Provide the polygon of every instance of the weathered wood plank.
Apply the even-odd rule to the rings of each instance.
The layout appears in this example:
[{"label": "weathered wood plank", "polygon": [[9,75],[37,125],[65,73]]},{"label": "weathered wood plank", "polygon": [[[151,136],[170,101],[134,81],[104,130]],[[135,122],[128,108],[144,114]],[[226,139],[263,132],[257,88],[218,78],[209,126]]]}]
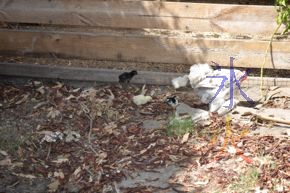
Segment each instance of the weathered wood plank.
[{"label": "weathered wood plank", "polygon": [[[44,31],[30,30],[10,30],[2,29],[0,32],[0,53],[25,55],[34,54],[47,55],[52,54],[56,56],[80,58],[86,58],[102,60],[128,61],[139,62],[149,62],[185,64],[190,64],[201,63],[214,61],[222,66],[229,66],[230,57],[235,57],[234,66],[239,67],[259,68],[263,60],[265,49],[267,45],[268,41],[250,40],[222,39],[206,39],[187,37],[171,37],[161,36],[123,35],[104,33],[65,32]],[[290,42],[286,40],[273,42],[272,53],[273,59],[268,55],[265,68],[290,69]]]},{"label": "weathered wood plank", "polygon": [[[49,65],[25,64],[9,63],[0,63],[0,75],[16,77],[39,78],[58,79],[63,80],[76,81],[113,83],[118,82],[118,78],[119,74],[123,73],[124,71],[112,69],[82,68],[72,67],[55,66]],[[139,84],[166,85],[171,85],[171,80],[176,77],[185,75],[184,74],[176,73],[153,72],[147,71],[138,71],[138,76],[135,76],[130,83]],[[284,78],[264,77],[264,86],[278,86],[285,87],[290,86],[290,78]],[[249,77],[244,83],[243,81],[243,86],[247,87],[258,86],[260,85],[260,77]],[[241,95],[240,100],[245,100]],[[251,92],[254,92],[251,88]]]},{"label": "weathered wood plank", "polygon": [[[118,82],[118,76],[125,71],[119,70],[102,69],[90,68],[85,68],[69,67],[46,65],[25,64],[7,63],[0,63],[0,75],[13,76],[25,77],[38,78],[45,78],[66,80],[87,81],[105,82],[110,83]],[[137,84],[146,84],[163,85],[167,85],[171,84],[171,80],[181,74],[173,73],[155,72],[151,72],[141,71],[143,72],[138,72],[138,76],[134,77],[131,82]]]},{"label": "weathered wood plank", "polygon": [[60,0],[56,1],[38,0],[19,0],[15,1],[5,0],[0,3],[0,21],[5,22],[30,23],[85,26],[133,28],[150,28],[165,29],[188,30],[198,33],[207,32],[224,32],[232,34],[255,35],[270,35],[276,26],[275,18],[276,12],[274,6],[257,6],[237,5],[215,4],[189,3],[153,1],[118,1],[84,0],[80,1],[76,0]]}]

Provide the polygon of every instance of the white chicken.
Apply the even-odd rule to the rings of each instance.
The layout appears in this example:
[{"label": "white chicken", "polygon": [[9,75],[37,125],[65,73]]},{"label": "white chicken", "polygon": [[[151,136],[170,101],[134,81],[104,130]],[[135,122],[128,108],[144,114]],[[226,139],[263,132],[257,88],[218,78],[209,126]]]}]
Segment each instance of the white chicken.
[{"label": "white chicken", "polygon": [[[221,69],[213,70],[209,64],[196,64],[191,66],[189,75],[178,77],[172,80],[172,83],[175,88],[186,87],[188,80],[191,86],[194,90],[194,92],[200,99],[202,103],[209,104],[209,112],[216,112],[220,115],[223,115],[232,110],[239,102],[236,98],[239,93],[239,87],[236,85],[239,84],[246,78],[245,73],[239,70],[229,69]],[[233,90],[231,92],[231,86]]]},{"label": "white chicken", "polygon": [[188,75],[186,75],[172,79],[172,85],[173,85],[175,89],[177,89],[181,87],[186,87],[189,79],[188,80]]},{"label": "white chicken", "polygon": [[[245,73],[239,70],[229,69],[222,69],[214,70],[207,64],[199,64],[193,65],[190,69],[190,73],[188,77],[192,87],[195,93],[200,99],[204,103],[209,104],[209,108],[210,112],[216,112],[220,115],[223,115],[232,110],[239,101],[234,99],[237,94],[239,90],[235,83],[240,83],[239,81],[244,74]],[[231,92],[230,88],[232,85],[233,91]],[[232,76],[232,80],[231,77],[231,73],[235,73]],[[232,104],[229,103],[232,102]]]},{"label": "white chicken", "polygon": [[189,73],[188,78],[192,87],[194,88],[199,83],[203,80],[204,80],[207,75],[213,73],[213,69],[207,64],[194,64],[196,65],[192,65],[190,69],[190,75]]}]

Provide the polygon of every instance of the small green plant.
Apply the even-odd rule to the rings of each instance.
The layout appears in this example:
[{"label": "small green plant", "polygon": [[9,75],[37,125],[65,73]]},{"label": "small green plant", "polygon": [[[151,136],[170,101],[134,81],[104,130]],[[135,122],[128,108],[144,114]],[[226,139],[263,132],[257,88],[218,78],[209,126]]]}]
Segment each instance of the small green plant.
[{"label": "small green plant", "polygon": [[283,34],[287,33],[290,29],[290,9],[288,0],[276,0],[275,2],[275,6],[276,4],[278,14],[276,19],[278,26],[281,26],[283,23],[285,26],[285,30],[281,33]]},{"label": "small green plant", "polygon": [[170,136],[182,136],[187,133],[192,133],[194,129],[193,120],[192,122],[191,118],[181,119],[175,118],[177,117],[171,117],[167,126],[167,134]]},{"label": "small green plant", "polygon": [[21,146],[24,142],[24,138],[22,137],[16,138],[18,137],[16,137],[12,139],[7,139],[0,137],[0,149],[3,150],[7,151],[13,154],[17,154],[16,153],[20,145]]},{"label": "small green plant", "polygon": [[238,192],[248,192],[254,189],[257,183],[259,178],[259,174],[258,169],[257,167],[251,167],[244,173],[240,175],[238,180],[233,183],[229,185],[228,189],[231,191]]},{"label": "small green plant", "polygon": [[285,30],[281,33],[284,34],[285,34],[289,32],[290,28],[290,8],[288,0],[275,0],[275,4],[277,12],[276,23],[277,21],[277,26],[273,33],[272,34],[265,52],[265,54],[263,62],[261,66],[260,77],[261,80],[260,85],[260,92],[262,97],[264,97],[262,89],[263,89],[263,70],[265,65],[268,52],[271,46],[275,35],[283,24],[285,25]]}]

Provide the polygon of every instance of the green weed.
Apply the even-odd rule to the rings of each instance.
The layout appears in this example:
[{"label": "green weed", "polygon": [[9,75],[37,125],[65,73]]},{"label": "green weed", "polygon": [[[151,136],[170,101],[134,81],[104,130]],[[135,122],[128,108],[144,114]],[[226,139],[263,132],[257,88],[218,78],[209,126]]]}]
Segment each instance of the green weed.
[{"label": "green weed", "polygon": [[187,133],[192,133],[194,131],[194,127],[193,122],[191,119],[192,118],[180,119],[179,119],[175,117],[172,118],[171,117],[167,126],[167,134],[170,136],[182,136]]},{"label": "green weed", "polygon": [[254,189],[258,181],[259,177],[259,175],[258,168],[254,167],[251,167],[244,173],[239,176],[239,180],[236,181],[230,185],[228,186],[229,190],[237,192],[248,192]]}]

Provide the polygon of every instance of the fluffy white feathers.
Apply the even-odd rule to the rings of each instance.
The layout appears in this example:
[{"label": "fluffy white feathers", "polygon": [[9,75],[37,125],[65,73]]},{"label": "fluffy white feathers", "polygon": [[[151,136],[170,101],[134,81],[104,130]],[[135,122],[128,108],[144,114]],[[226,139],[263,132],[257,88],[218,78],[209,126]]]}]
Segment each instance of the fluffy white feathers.
[{"label": "fluffy white feathers", "polygon": [[145,85],[142,87],[141,94],[133,97],[133,102],[137,105],[139,105],[137,106],[145,104],[151,101],[152,99],[152,97],[150,96],[145,96],[145,94],[147,90],[146,88],[145,90]]},{"label": "fluffy white feathers", "polygon": [[177,89],[181,87],[186,87],[188,83],[189,79],[188,80],[188,75],[186,75],[172,79],[172,85],[173,85],[175,89]]},{"label": "fluffy white feathers", "polygon": [[198,83],[199,83],[206,78],[206,76],[213,73],[213,69],[207,64],[194,64],[196,65],[192,65],[190,69],[190,75],[189,73],[188,78],[192,87],[196,87]]},{"label": "fluffy white feathers", "polygon": [[[196,64],[191,66],[189,75],[184,75],[186,76],[176,78],[172,80],[172,83],[175,88],[179,88],[186,85],[188,80],[191,86],[194,90],[195,94],[199,97],[202,102],[208,104],[209,102],[210,112],[218,112],[218,114],[222,115],[234,108],[239,101],[234,99],[237,95],[239,90],[236,85],[236,81],[238,84],[240,79],[244,74],[244,72],[237,70],[223,69],[213,70],[210,65],[206,64]],[[229,104],[231,99],[230,86],[233,83],[233,94],[232,98],[233,104],[230,109],[223,106],[229,106]],[[234,73],[235,77],[230,81],[231,73]],[[216,98],[213,100],[214,96]]]}]

